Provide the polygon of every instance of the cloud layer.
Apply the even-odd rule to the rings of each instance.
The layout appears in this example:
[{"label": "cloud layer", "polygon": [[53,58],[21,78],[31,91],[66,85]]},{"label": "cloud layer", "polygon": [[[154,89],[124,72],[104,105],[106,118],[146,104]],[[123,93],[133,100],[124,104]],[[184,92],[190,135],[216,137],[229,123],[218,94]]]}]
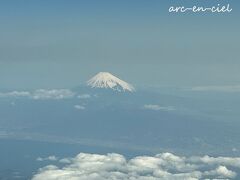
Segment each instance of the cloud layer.
[{"label": "cloud layer", "polygon": [[232,179],[237,177],[237,173],[230,169],[240,169],[240,158],[222,157],[197,156],[187,157],[179,156],[169,153],[162,153],[155,156],[140,156],[127,160],[123,155],[113,153],[105,155],[81,153],[76,156],[77,157],[61,159],[59,162],[66,164],[61,168],[53,165],[50,165],[40,169],[37,174],[34,175],[33,180],[63,180],[67,179],[72,180],[146,180],[169,179],[167,180],[175,179],[181,180],[208,179],[206,178],[214,179],[218,178],[227,179]]}]

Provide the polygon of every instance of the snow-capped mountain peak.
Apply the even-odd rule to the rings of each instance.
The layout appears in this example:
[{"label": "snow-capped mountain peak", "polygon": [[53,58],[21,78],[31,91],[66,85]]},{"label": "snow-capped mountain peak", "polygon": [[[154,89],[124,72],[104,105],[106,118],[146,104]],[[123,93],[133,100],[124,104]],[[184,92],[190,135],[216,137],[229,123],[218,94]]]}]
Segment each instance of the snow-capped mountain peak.
[{"label": "snow-capped mountain peak", "polygon": [[129,91],[130,92],[134,92],[135,90],[135,88],[130,84],[118,78],[110,73],[106,72],[100,72],[97,74],[88,81],[87,80],[87,85],[93,88],[101,88],[112,89],[121,92]]}]

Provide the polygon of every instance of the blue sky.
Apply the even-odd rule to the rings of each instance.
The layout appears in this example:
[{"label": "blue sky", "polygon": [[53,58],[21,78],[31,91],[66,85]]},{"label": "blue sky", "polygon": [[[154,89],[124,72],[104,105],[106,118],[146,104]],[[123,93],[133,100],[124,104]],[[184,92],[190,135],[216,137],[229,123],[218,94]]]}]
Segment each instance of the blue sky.
[{"label": "blue sky", "polygon": [[[32,1],[24,1],[13,0],[9,1],[1,1],[0,12],[0,21],[1,25],[0,32],[0,76],[1,88],[38,88],[73,87],[85,81],[99,71],[108,71],[136,85],[160,85],[183,86],[208,85],[225,85],[240,84],[239,62],[240,52],[240,45],[239,2],[230,1],[175,1],[144,0],[100,1],[95,0],[89,1],[46,0]],[[194,4],[211,6],[218,3],[223,4],[230,3],[233,9],[231,14],[168,14],[168,8],[172,5],[180,5],[189,6]]]}]

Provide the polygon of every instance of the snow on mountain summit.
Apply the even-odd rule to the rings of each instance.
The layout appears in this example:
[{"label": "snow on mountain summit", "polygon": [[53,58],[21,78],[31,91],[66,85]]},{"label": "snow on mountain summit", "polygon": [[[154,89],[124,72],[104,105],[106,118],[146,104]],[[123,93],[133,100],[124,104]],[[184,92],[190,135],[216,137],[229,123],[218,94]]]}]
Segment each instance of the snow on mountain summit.
[{"label": "snow on mountain summit", "polygon": [[97,74],[88,81],[87,80],[87,85],[93,88],[103,88],[116,90],[120,92],[126,92],[124,91],[134,92],[135,90],[135,88],[130,84],[122,80],[107,72],[100,72]]}]

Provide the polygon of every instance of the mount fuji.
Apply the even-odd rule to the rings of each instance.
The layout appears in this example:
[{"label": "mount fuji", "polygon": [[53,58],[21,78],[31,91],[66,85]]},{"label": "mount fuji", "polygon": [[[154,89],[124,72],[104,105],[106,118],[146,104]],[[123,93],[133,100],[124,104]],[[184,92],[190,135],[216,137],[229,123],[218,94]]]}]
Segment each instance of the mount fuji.
[{"label": "mount fuji", "polygon": [[130,84],[120,79],[108,72],[100,72],[97,74],[89,80],[87,82],[87,86],[91,87],[92,88],[100,88],[111,89],[115,91],[124,92],[134,92],[135,90],[135,88]]}]

